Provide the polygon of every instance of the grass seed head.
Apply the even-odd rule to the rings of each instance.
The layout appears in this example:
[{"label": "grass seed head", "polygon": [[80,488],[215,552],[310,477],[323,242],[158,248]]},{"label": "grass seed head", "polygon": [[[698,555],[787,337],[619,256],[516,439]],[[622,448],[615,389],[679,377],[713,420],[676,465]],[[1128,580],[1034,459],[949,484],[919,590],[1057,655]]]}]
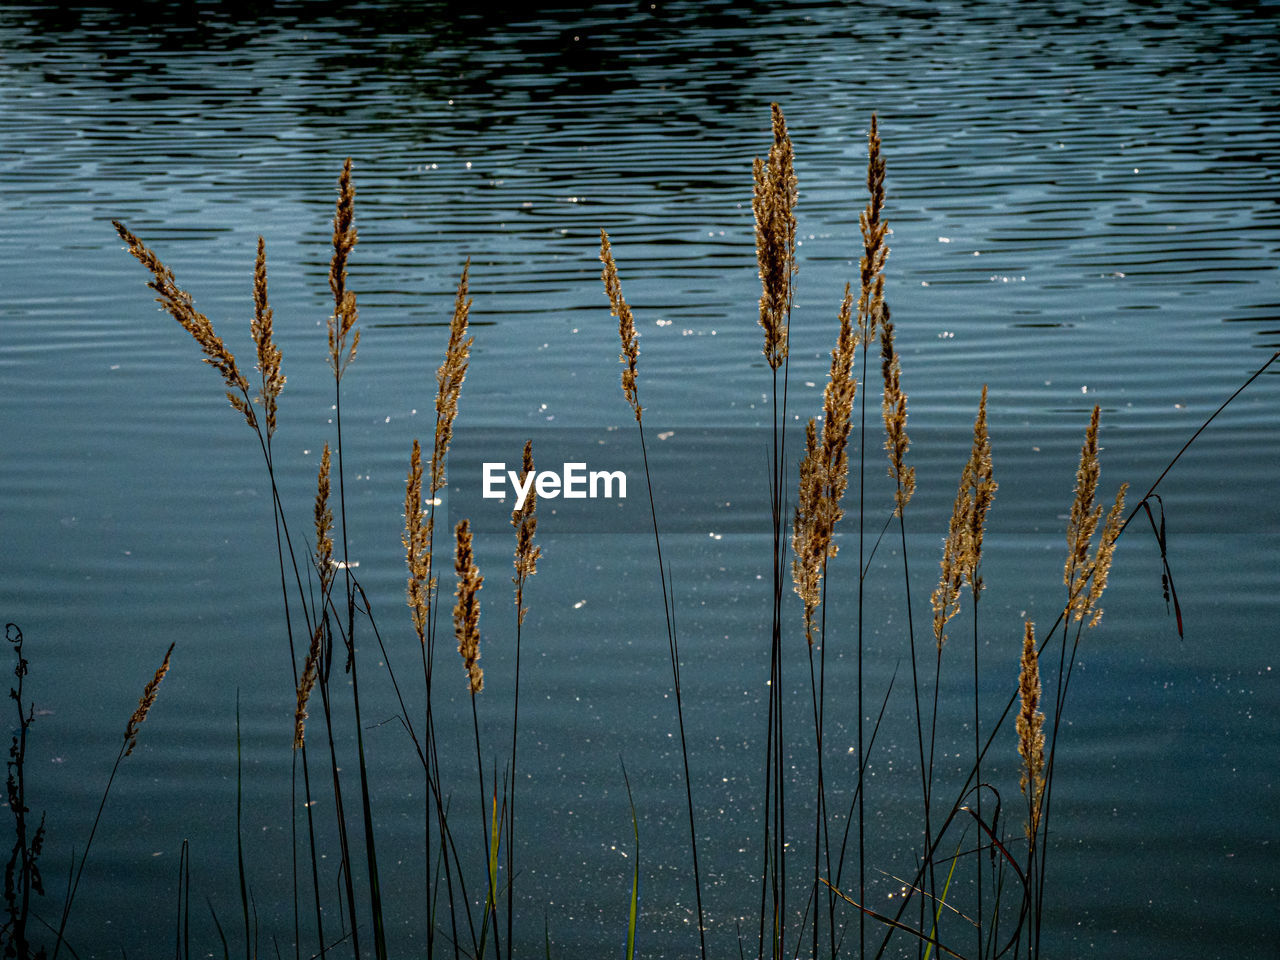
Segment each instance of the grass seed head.
[{"label": "grass seed head", "polygon": [[483,690],[483,671],[478,664],[480,656],[480,635],[478,626],[480,609],[477,595],[482,586],[483,579],[474,563],[472,539],[469,520],[465,519],[458,523],[456,529],[456,556],[455,569],[457,577],[456,603],[454,609],[454,624],[459,653],[463,659],[469,682],[469,688],[472,696]]},{"label": "grass seed head", "polygon": [[788,354],[790,312],[794,297],[793,278],[797,271],[796,254],[796,224],[794,209],[798,196],[792,145],[781,108],[776,103],[771,105],[773,141],[766,162],[757,158],[753,165],[753,206],[759,274],[762,284],[759,322],[764,330],[764,353],[771,368],[776,371]]},{"label": "grass seed head", "polygon": [[146,719],[157,698],[158,689],[169,669],[171,657],[175,644],[171,643],[160,666],[146,686],[138,705],[128,721],[124,735],[126,745],[124,756],[130,755],[135,748],[140,726]]},{"label": "grass seed head", "polygon": [[618,319],[621,344],[620,362],[624,365],[621,377],[622,388],[626,399],[633,409],[637,422],[642,420],[642,408],[638,401],[637,374],[638,338],[631,310],[622,295],[619,277],[607,233],[602,228],[600,258],[603,264],[602,278],[611,307],[611,315]]}]

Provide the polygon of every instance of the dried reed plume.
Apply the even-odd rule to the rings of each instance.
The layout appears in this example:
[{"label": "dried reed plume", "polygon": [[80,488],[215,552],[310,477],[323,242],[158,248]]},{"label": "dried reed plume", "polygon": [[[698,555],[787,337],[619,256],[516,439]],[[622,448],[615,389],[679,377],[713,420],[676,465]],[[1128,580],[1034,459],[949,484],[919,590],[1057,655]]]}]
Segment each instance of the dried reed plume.
[{"label": "dried reed plume", "polygon": [[885,198],[884,186],[885,164],[880,152],[881,143],[878,133],[877,117],[873,112],[868,137],[868,165],[867,174],[868,204],[859,217],[864,249],[860,262],[861,284],[858,304],[859,330],[865,347],[870,347],[875,330],[875,325],[883,303],[883,271],[889,250],[884,242],[888,225],[880,220]]},{"label": "dried reed plume", "polygon": [[1030,815],[1026,828],[1028,838],[1033,839],[1037,833],[1041,811],[1041,800],[1045,784],[1044,770],[1045,762],[1044,752],[1045,740],[1043,731],[1044,715],[1039,708],[1041,689],[1034,623],[1026,620],[1023,646],[1020,663],[1019,690],[1021,707],[1017,719],[1018,751],[1024,763],[1020,783],[1021,792],[1028,798]]},{"label": "dried reed plume", "polygon": [[819,603],[820,585],[827,557],[835,557],[837,549],[832,542],[835,525],[843,515],[841,503],[847,484],[848,463],[847,444],[857,383],[852,372],[857,340],[853,333],[851,288],[847,283],[838,319],[839,330],[824,395],[824,411],[821,438],[817,435],[815,420],[810,419],[806,429],[806,452],[800,468],[800,480],[792,543],[794,557],[792,569],[796,592],[803,602],[806,639],[812,644],[812,615]]},{"label": "dried reed plume", "polygon": [[1068,548],[1064,572],[1064,584],[1069,587],[1068,614],[1074,613],[1076,621],[1083,617],[1088,596],[1084,591],[1089,574],[1088,557],[1093,536],[1101,517],[1102,507],[1095,504],[1100,469],[1097,438],[1101,408],[1095,404],[1082,448],[1076,479],[1074,500],[1070,512],[1066,536]]},{"label": "dried reed plume", "polygon": [[450,325],[450,335],[444,359],[437,372],[436,425],[430,475],[430,500],[434,498],[445,482],[445,463],[458,407],[458,401],[469,363],[469,351],[474,339],[467,336],[470,308],[473,301],[468,297],[469,283],[469,257],[464,266],[456,293],[454,309]]},{"label": "dried reed plume", "polygon": [[987,388],[984,384],[975,425],[970,457],[963,470],[949,524],[949,531],[944,546],[939,584],[932,594],[935,639],[940,650],[945,641],[945,625],[959,612],[959,593],[963,584],[968,581],[976,593],[982,589],[982,581],[978,573],[985,520],[997,486],[993,478],[986,415]]},{"label": "dried reed plume", "polygon": [[293,746],[295,750],[303,748],[305,738],[305,723],[309,715],[307,709],[310,697],[318,677],[318,667],[323,641],[324,622],[323,617],[318,619],[313,630],[309,648],[304,661],[304,667],[299,679],[296,694],[295,720]]},{"label": "dried reed plume", "polygon": [[277,399],[286,381],[281,369],[282,353],[273,340],[273,312],[268,304],[267,289],[267,277],[264,239],[259,236],[254,275],[255,316],[250,327],[257,354],[257,368],[261,377],[261,384],[258,396],[253,399],[264,407],[268,439],[274,434],[276,427]]},{"label": "dried reed plume", "polygon": [[619,362],[625,365],[621,377],[622,387],[625,397],[632,407],[637,421],[642,419],[642,408],[638,402],[637,379],[638,338],[632,313],[621,293],[620,282],[607,233],[602,228],[600,261],[604,264],[602,278],[611,306],[611,315],[619,320],[619,331],[622,347]]},{"label": "dried reed plume", "polygon": [[332,538],[333,518],[332,510],[329,506],[331,454],[327,441],[324,445],[317,481],[317,492],[314,508],[314,523],[316,538],[315,563],[321,583],[322,594],[326,592],[333,575],[333,559],[334,543]]},{"label": "dried reed plume", "polygon": [[[438,493],[446,484],[446,461],[458,408],[458,401],[469,363],[469,350],[475,338],[467,336],[471,300],[469,296],[469,258],[464,265],[456,293],[445,356],[437,372],[436,420],[432,454],[428,475],[427,505],[436,505]],[[422,488],[423,463],[420,442],[414,438],[406,484],[404,545],[408,570],[407,599],[413,624],[420,642],[425,645],[427,640],[427,618],[436,581],[431,574],[434,513],[425,509]]]},{"label": "dried reed plume", "polygon": [[986,518],[989,512],[998,485],[994,480],[986,413],[987,387],[984,383],[977,420],[975,422],[970,464],[974,483],[963,575],[976,594],[984,588],[979,571]]},{"label": "dried reed plume", "polygon": [[333,516],[329,505],[331,456],[329,446],[325,442],[318,474],[314,513],[316,539],[315,562],[319,578],[322,610],[316,621],[296,691],[294,749],[300,749],[304,743],[308,701],[317,679],[325,626],[323,611],[334,576],[332,528]]},{"label": "dried reed plume", "polygon": [[887,306],[881,301],[882,307],[878,321],[880,333],[882,368],[884,387],[882,407],[886,433],[885,446],[889,461],[889,476],[895,480],[895,515],[899,517],[915,491],[915,469],[905,465],[905,457],[909,447],[909,439],[906,432],[907,412],[907,396],[901,386],[901,362],[895,348],[894,329]]},{"label": "dried reed plume", "polygon": [[244,416],[249,426],[258,429],[258,423],[249,400],[249,384],[238,368],[234,357],[214,331],[211,321],[195,308],[191,295],[178,287],[172,273],[145,244],[118,220],[112,220],[113,224],[121,238],[127,243],[130,252],[153,276],[148,285],[158,294],[156,301],[192,335],[205,355],[204,360],[219,371],[227,388],[226,396],[232,406]]},{"label": "dried reed plume", "polygon": [[456,526],[456,556],[455,569],[458,581],[456,593],[457,602],[454,608],[454,623],[459,653],[462,657],[468,675],[470,691],[473,696],[483,689],[483,670],[478,665],[480,636],[478,623],[480,610],[477,594],[483,583],[483,579],[473,561],[472,535],[469,520],[463,519]]},{"label": "dried reed plume", "polygon": [[329,282],[334,301],[334,312],[328,323],[329,363],[339,381],[346,368],[355,357],[360,335],[359,330],[353,330],[358,315],[355,293],[347,289],[347,263],[351,251],[357,243],[357,232],[353,224],[353,208],[355,192],[351,179],[352,161],[347,157],[339,179],[339,195],[335,211],[333,237],[333,254],[330,267]]},{"label": "dried reed plume", "polygon": [[1103,612],[1098,604],[1105,589],[1111,564],[1114,556],[1115,544],[1124,525],[1123,514],[1128,484],[1123,482],[1117,492],[1115,501],[1107,517],[1092,563],[1092,576],[1089,592],[1083,609],[1077,615],[1080,620],[1092,613],[1088,626],[1092,628],[1099,623]]},{"label": "dried reed plume", "polygon": [[796,272],[796,224],[794,209],[798,196],[793,151],[782,110],[775,102],[771,105],[773,140],[766,162],[756,158],[753,165],[754,190],[753,195],[757,255],[762,291],[759,322],[765,333],[763,353],[774,371],[788,355],[790,310],[793,302],[793,278]]},{"label": "dried reed plume", "polygon": [[[514,556],[515,575],[513,581],[517,588],[515,602],[517,606],[518,622],[522,624],[528,609],[522,605],[522,590],[524,582],[536,572],[536,561],[541,555],[541,549],[533,543],[536,530],[536,493],[531,484],[524,504],[512,513],[512,525],[516,530],[517,538]],[[534,470],[531,439],[525,443],[523,454],[523,467],[520,480],[523,485]]]},{"label": "dried reed plume", "polygon": [[416,437],[413,442],[409,471],[406,484],[405,513],[405,532],[401,540],[406,549],[406,559],[409,572],[407,591],[407,601],[410,608],[412,621],[420,643],[426,643],[426,625],[429,603],[428,583],[430,559],[430,538],[431,520],[423,514],[421,493],[422,477],[422,461],[419,441]]},{"label": "dried reed plume", "polygon": [[156,699],[159,686],[170,666],[170,660],[175,644],[171,643],[165,655],[162,663],[146,686],[138,705],[128,721],[124,734],[125,748],[123,756],[129,756],[135,748],[140,726],[145,720]]}]

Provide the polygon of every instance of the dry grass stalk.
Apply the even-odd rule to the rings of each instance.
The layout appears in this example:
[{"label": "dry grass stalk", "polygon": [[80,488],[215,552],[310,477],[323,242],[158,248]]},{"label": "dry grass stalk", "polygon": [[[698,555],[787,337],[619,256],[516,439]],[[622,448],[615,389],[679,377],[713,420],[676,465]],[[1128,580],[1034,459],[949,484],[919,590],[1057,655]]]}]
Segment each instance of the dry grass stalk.
[{"label": "dry grass stalk", "polygon": [[620,362],[624,365],[621,377],[622,387],[625,397],[632,407],[637,421],[642,419],[642,408],[638,402],[637,377],[638,338],[632,313],[621,292],[619,277],[607,234],[602,228],[600,260],[603,264],[602,278],[611,306],[611,315],[618,319],[621,344]]},{"label": "dry grass stalk", "polygon": [[456,553],[455,570],[457,577],[456,604],[454,608],[454,624],[459,653],[462,657],[468,675],[470,692],[473,696],[483,690],[483,670],[478,665],[480,636],[478,624],[480,611],[477,595],[482,586],[483,579],[473,561],[472,535],[468,519],[463,519],[456,527]]},{"label": "dry grass stalk", "polygon": [[1095,503],[1100,470],[1097,435],[1099,426],[1100,408],[1095,404],[1082,449],[1076,479],[1075,494],[1069,517],[1066,537],[1068,549],[1064,572],[1064,584],[1069,587],[1068,614],[1074,614],[1076,620],[1082,619],[1088,598],[1085,588],[1089,573],[1088,557],[1092,540],[1102,513],[1102,506]]},{"label": "dry grass stalk", "polygon": [[423,464],[420,443],[414,438],[406,484],[404,545],[408,570],[407,599],[413,624],[420,643],[426,645],[428,616],[436,581],[431,575],[434,513],[423,507],[438,503],[437,496],[446,483],[446,463],[461,390],[469,364],[469,352],[474,338],[467,335],[472,301],[469,297],[469,258],[464,266],[456,293],[445,356],[437,372],[436,420],[425,505],[423,494]]},{"label": "dry grass stalk", "polygon": [[316,623],[304,663],[303,671],[299,679],[296,695],[295,722],[293,744],[295,750],[303,748],[305,737],[305,723],[309,715],[307,710],[308,702],[318,677],[318,666],[322,648],[324,621],[322,616]]},{"label": "dry grass stalk", "polygon": [[815,418],[810,418],[806,426],[806,452],[801,464],[798,494],[793,529],[792,547],[794,556],[792,570],[795,591],[803,603],[803,616],[807,642],[813,644],[812,626],[814,613],[820,601],[820,585],[827,549],[816,529],[820,514],[824,472],[818,443]]},{"label": "dry grass stalk", "polygon": [[[334,543],[332,538],[333,516],[329,503],[330,491],[331,451],[325,442],[317,480],[317,493],[314,506],[314,522],[316,541],[314,559],[320,582],[321,607],[326,603],[334,577],[335,567],[333,560]],[[300,749],[304,742],[307,705],[317,679],[325,626],[323,608],[314,628],[296,691],[294,749]]]},{"label": "dry grass stalk", "polygon": [[257,368],[261,377],[261,384],[258,396],[253,399],[264,407],[268,439],[275,433],[277,414],[277,399],[286,381],[281,369],[282,353],[273,340],[273,312],[268,304],[267,289],[267,277],[264,239],[259,236],[254,276],[255,317],[250,327],[257,353]]},{"label": "dry grass stalk", "polygon": [[771,105],[773,140],[766,162],[756,158],[753,165],[754,190],[753,198],[758,266],[762,287],[759,322],[765,333],[763,352],[771,368],[776,370],[788,354],[790,312],[793,300],[793,278],[796,272],[796,224],[794,209],[798,197],[797,180],[794,170],[794,155],[782,110],[776,103]]},{"label": "dry grass stalk", "polygon": [[434,499],[446,481],[445,464],[453,433],[453,425],[458,409],[458,401],[469,363],[469,351],[474,339],[467,336],[470,309],[472,301],[469,297],[469,257],[464,266],[456,293],[454,309],[450,325],[450,335],[444,359],[437,372],[436,426],[430,474],[429,499]]},{"label": "dry grass stalk", "polygon": [[793,531],[793,577],[796,591],[803,601],[807,641],[812,644],[812,615],[819,602],[820,585],[826,558],[835,556],[837,549],[833,542],[834,528],[843,515],[841,503],[847,484],[848,463],[847,446],[857,382],[852,373],[857,339],[853,332],[851,288],[847,284],[838,319],[839,329],[827,383],[824,389],[824,414],[820,441],[814,420],[809,421],[806,431],[806,453],[800,469],[800,484]]},{"label": "dry grass stalk", "polygon": [[880,331],[882,370],[884,389],[882,407],[886,433],[885,446],[889,461],[889,476],[895,480],[895,515],[900,516],[915,491],[915,473],[913,467],[906,466],[905,457],[909,447],[909,439],[906,432],[907,412],[907,396],[901,387],[901,363],[895,347],[894,329],[887,306],[881,299],[881,310],[877,321]]},{"label": "dry grass stalk", "polygon": [[[512,513],[512,526],[516,529],[517,537],[514,559],[515,575],[513,581],[517,587],[516,598],[518,623],[522,624],[528,609],[522,605],[522,588],[525,581],[536,572],[536,562],[541,554],[540,548],[533,543],[536,530],[536,493],[531,484],[524,504]],[[522,486],[534,471],[531,440],[526,441],[523,452],[523,467],[520,479]]]},{"label": "dry grass stalk", "polygon": [[883,300],[883,272],[889,251],[884,242],[888,225],[880,220],[885,198],[884,186],[885,164],[880,152],[881,143],[878,133],[877,117],[873,112],[868,137],[868,165],[867,174],[868,204],[859,216],[864,248],[860,262],[861,284],[858,304],[859,330],[865,347],[870,347],[875,330],[875,325]]},{"label": "dry grass stalk", "polygon": [[326,441],[323,448],[317,483],[317,492],[314,508],[314,524],[316,537],[315,563],[321,584],[321,595],[326,595],[333,576],[333,557],[334,545],[332,537],[333,515],[329,506],[331,457],[329,446]]},{"label": "dry grass stalk", "polygon": [[151,274],[153,279],[148,284],[157,294],[157,302],[192,335],[205,355],[205,361],[217,369],[227,388],[226,396],[232,406],[244,416],[248,425],[257,430],[258,423],[249,400],[249,384],[238,368],[234,357],[214,331],[211,321],[194,307],[193,298],[188,293],[177,286],[173,274],[142,241],[117,220],[112,220],[113,224],[120,236],[127,244],[130,252]]},{"label": "dry grass stalk", "polygon": [[140,727],[156,700],[159,686],[170,666],[170,660],[175,644],[171,643],[165,655],[162,663],[146,686],[138,705],[128,721],[124,736],[126,747],[124,756],[130,755],[135,748]]},{"label": "dry grass stalk", "polygon": [[410,466],[406,484],[405,515],[405,532],[401,540],[405,547],[408,572],[407,601],[411,611],[411,618],[420,643],[425,644],[429,600],[428,581],[431,557],[430,542],[432,519],[422,510],[422,461],[419,441],[414,438]]},{"label": "dry grass stalk", "polygon": [[328,324],[329,363],[339,381],[346,368],[355,357],[360,335],[359,330],[353,330],[358,314],[355,294],[347,288],[347,265],[350,253],[357,242],[357,232],[353,223],[353,211],[355,191],[351,179],[352,161],[347,157],[339,179],[339,193],[334,220],[333,249],[329,277],[329,281],[335,307]]},{"label": "dry grass stalk", "polygon": [[962,585],[967,581],[976,593],[982,590],[982,580],[978,573],[985,520],[997,487],[993,477],[986,416],[987,387],[984,385],[975,425],[970,457],[963,469],[944,547],[939,584],[932,594],[935,639],[940,650],[946,640],[945,625],[959,612],[959,596]]},{"label": "dry grass stalk", "polygon": [[993,478],[993,469],[987,425],[986,407],[988,390],[985,384],[982,391],[979,411],[974,428],[974,436],[971,454],[971,464],[974,486],[965,553],[964,576],[976,594],[984,588],[979,570],[986,519],[998,485]]},{"label": "dry grass stalk", "polygon": [[1026,621],[1020,665],[1019,690],[1021,707],[1017,718],[1018,751],[1024,763],[1020,783],[1021,792],[1028,798],[1030,815],[1026,828],[1028,838],[1034,838],[1038,829],[1043,791],[1045,785],[1044,770],[1045,761],[1044,752],[1045,739],[1043,731],[1044,716],[1039,708],[1041,686],[1033,621]]},{"label": "dry grass stalk", "polygon": [[1124,482],[1117,492],[1115,501],[1107,517],[1092,563],[1092,577],[1084,608],[1077,616],[1081,619],[1090,614],[1089,627],[1095,627],[1100,621],[1103,612],[1098,604],[1106,587],[1110,567],[1114,556],[1115,544],[1124,525],[1123,515],[1128,484]]}]

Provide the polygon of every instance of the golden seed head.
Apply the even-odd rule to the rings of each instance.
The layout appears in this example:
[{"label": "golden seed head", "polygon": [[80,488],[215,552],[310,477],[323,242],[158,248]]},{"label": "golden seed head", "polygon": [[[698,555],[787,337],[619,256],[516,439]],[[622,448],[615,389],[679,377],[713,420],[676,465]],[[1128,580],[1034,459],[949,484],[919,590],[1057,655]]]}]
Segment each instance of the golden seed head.
[{"label": "golden seed head", "polygon": [[357,232],[354,226],[354,200],[355,192],[351,177],[352,161],[347,157],[339,178],[337,203],[334,217],[333,250],[329,275],[330,286],[334,302],[334,312],[329,319],[328,326],[329,363],[339,381],[346,368],[355,357],[360,334],[358,330],[353,330],[358,314],[355,294],[347,288],[347,266],[350,254],[357,242]]},{"label": "golden seed head", "polygon": [[863,243],[863,252],[860,262],[861,285],[858,304],[859,332],[865,346],[869,347],[874,336],[879,304],[883,299],[883,271],[889,250],[884,243],[888,225],[880,220],[885,198],[884,184],[885,164],[880,152],[881,143],[879,138],[877,117],[873,112],[868,137],[868,157],[867,178],[868,204],[859,217]]},{"label": "golden seed head", "polygon": [[124,756],[130,755],[135,748],[140,727],[156,700],[158,689],[170,666],[170,660],[175,644],[171,643],[160,666],[146,686],[138,705],[128,721],[124,735],[126,745]]},{"label": "golden seed head", "polygon": [[433,516],[423,510],[421,493],[422,483],[422,461],[419,441],[415,438],[413,442],[410,465],[406,483],[405,514],[405,531],[402,537],[408,570],[407,601],[411,611],[411,618],[421,644],[425,644],[427,619],[429,608],[428,582],[431,559],[431,537],[433,530]]},{"label": "golden seed head", "polygon": [[960,588],[966,582],[970,583],[976,598],[983,586],[979,570],[985,520],[997,487],[993,477],[986,417],[987,388],[984,384],[975,424],[970,456],[963,469],[944,547],[939,584],[932,594],[935,639],[940,650],[945,641],[945,624],[958,614]]},{"label": "golden seed head", "polygon": [[328,587],[333,577],[333,552],[334,546],[332,538],[333,516],[328,502],[330,494],[330,472],[331,460],[330,449],[326,441],[324,446],[317,481],[317,492],[314,509],[314,522],[316,537],[315,562],[321,585],[321,595],[327,594]]},{"label": "golden seed head", "polygon": [[[523,623],[527,610],[522,604],[524,582],[536,572],[536,563],[541,554],[541,549],[533,543],[537,522],[536,511],[536,492],[531,484],[523,505],[512,513],[512,524],[517,534],[514,558],[516,594],[515,599],[519,623]],[[523,452],[523,467],[520,480],[523,485],[534,472],[534,465],[531,440],[526,440]]]},{"label": "golden seed head", "polygon": [[259,236],[255,265],[254,286],[255,316],[250,326],[257,353],[257,366],[261,379],[260,391],[253,401],[264,407],[268,439],[274,434],[276,427],[277,399],[286,381],[281,369],[282,353],[273,340],[273,312],[268,304],[265,247],[264,239]]},{"label": "golden seed head", "polygon": [[843,515],[841,504],[847,485],[848,462],[847,447],[857,382],[852,373],[857,342],[852,323],[853,296],[847,283],[838,318],[837,342],[832,351],[828,381],[824,389],[824,410],[821,437],[817,434],[815,421],[809,420],[806,433],[806,453],[800,469],[800,481],[793,535],[793,577],[796,591],[804,603],[806,637],[812,645],[812,614],[819,603],[820,587],[827,560],[836,555],[837,549],[833,542],[835,527]]},{"label": "golden seed head", "polygon": [[632,313],[621,292],[619,277],[607,233],[602,228],[600,260],[603,264],[602,278],[611,306],[611,315],[618,319],[620,337],[622,346],[619,360],[624,366],[621,377],[622,388],[625,397],[632,407],[637,421],[642,420],[642,408],[638,401],[637,376],[638,338]]},{"label": "golden seed head", "polygon": [[293,745],[294,749],[302,749],[305,738],[305,722],[308,717],[307,705],[318,676],[318,666],[322,648],[322,643],[326,620],[321,616],[315,625],[302,673],[299,679],[296,694],[295,723]]},{"label": "golden seed head", "polygon": [[469,312],[472,302],[468,295],[469,287],[469,257],[463,269],[455,297],[454,309],[450,324],[450,335],[444,359],[437,372],[436,425],[430,473],[430,499],[434,499],[446,480],[446,460],[453,433],[453,426],[458,410],[458,401],[469,363],[469,351],[474,339],[468,336]]},{"label": "golden seed head", "polygon": [[763,352],[771,368],[776,370],[788,355],[789,323],[794,294],[793,278],[797,271],[796,256],[796,224],[794,209],[798,196],[793,150],[781,108],[776,103],[771,105],[773,141],[766,163],[758,158],[753,163],[753,206],[759,274],[762,284],[759,322],[765,333]]},{"label": "golden seed head", "polygon": [[979,411],[975,422],[973,443],[971,451],[971,473],[973,480],[973,491],[968,521],[969,529],[965,539],[965,559],[963,575],[976,593],[981,591],[983,584],[978,569],[980,565],[985,524],[998,484],[994,481],[990,446],[988,434],[986,409],[988,389],[983,385]]},{"label": "golden seed head", "polygon": [[1030,816],[1027,826],[1027,837],[1034,838],[1038,829],[1044,784],[1044,749],[1045,739],[1043,731],[1044,716],[1039,707],[1041,684],[1033,622],[1026,620],[1020,666],[1019,686],[1020,708],[1016,723],[1018,738],[1018,751],[1023,761],[1020,788],[1029,801]]},{"label": "golden seed head", "polygon": [[895,346],[895,332],[887,305],[881,301],[877,321],[880,331],[882,370],[884,385],[882,410],[886,431],[885,445],[889,461],[888,474],[895,482],[895,516],[900,516],[915,491],[915,468],[905,465],[905,457],[909,447],[909,439],[906,431],[907,413],[907,396],[901,386],[901,362]]},{"label": "golden seed head", "polygon": [[821,506],[823,491],[824,470],[819,448],[815,420],[811,417],[806,426],[806,452],[801,464],[797,503],[793,525],[792,548],[793,556],[792,571],[795,591],[802,601],[806,639],[811,647],[813,643],[813,614],[820,602],[820,584],[827,552],[826,545],[823,540]]},{"label": "golden seed head", "polygon": [[1114,555],[1115,545],[1123,526],[1123,514],[1128,484],[1123,482],[1117,492],[1114,504],[1108,514],[1092,561],[1092,572],[1087,599],[1082,609],[1078,612],[1077,619],[1081,619],[1091,614],[1088,627],[1095,627],[1100,621],[1103,612],[1099,604],[1106,587],[1110,568]]},{"label": "golden seed head", "polygon": [[1095,405],[1082,449],[1076,479],[1075,494],[1069,517],[1066,537],[1068,549],[1064,572],[1064,583],[1069,587],[1068,612],[1078,620],[1082,618],[1087,596],[1084,591],[1088,577],[1088,556],[1091,543],[1103,510],[1095,501],[1100,471],[1098,452],[1098,434],[1100,407]]},{"label": "golden seed head", "polygon": [[469,681],[470,692],[473,696],[483,689],[483,670],[478,666],[480,637],[478,624],[480,611],[477,595],[482,586],[483,579],[473,561],[472,535],[468,519],[464,519],[456,525],[456,554],[455,571],[457,576],[456,603],[454,609],[454,624],[459,653],[462,657]]},{"label": "golden seed head", "polygon": [[231,405],[244,416],[250,427],[258,430],[258,422],[249,399],[249,383],[238,369],[234,356],[214,331],[211,321],[195,307],[191,295],[177,286],[173,274],[146,245],[118,220],[111,221],[120,236],[127,244],[130,252],[153,276],[148,285],[158,294],[156,301],[192,335],[204,354],[204,361],[217,369],[227,387],[226,396]]}]

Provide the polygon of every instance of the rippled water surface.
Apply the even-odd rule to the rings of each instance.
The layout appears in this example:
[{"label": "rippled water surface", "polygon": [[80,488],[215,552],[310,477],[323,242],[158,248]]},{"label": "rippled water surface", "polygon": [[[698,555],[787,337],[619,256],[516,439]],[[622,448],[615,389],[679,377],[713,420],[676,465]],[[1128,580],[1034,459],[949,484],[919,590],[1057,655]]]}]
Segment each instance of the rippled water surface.
[{"label": "rippled water surface", "polygon": [[[1024,617],[1049,625],[1060,607],[1063,533],[1081,437],[1094,403],[1102,406],[1103,495],[1123,479],[1145,492],[1202,421],[1280,347],[1276,11],[1194,3],[643,3],[519,13],[513,5],[262,3],[254,14],[167,3],[5,6],[0,12],[0,189],[7,228],[0,233],[0,616],[23,627],[37,718],[29,743],[29,804],[48,813],[47,900],[60,899],[71,847],[82,847],[128,713],[170,641],[178,645],[158,703],[114,785],[68,929],[80,956],[149,956],[172,936],[180,846],[191,839],[193,927],[202,954],[218,945],[205,897],[235,942],[243,940],[235,862],[238,698],[246,855],[264,951],[292,955],[289,740],[295,699],[278,584],[270,484],[257,446],[186,333],[160,312],[109,221],[120,218],[158,252],[248,368],[255,238],[264,236],[287,384],[273,449],[280,491],[302,550],[322,443],[336,439],[324,334],[335,178],[353,157],[360,239],[350,264],[363,336],[342,390],[348,545],[412,714],[421,712],[420,661],[403,603],[402,488],[412,438],[431,440],[436,380],[458,277],[469,257],[475,343],[456,430],[470,451],[515,463],[521,435],[604,448],[635,441],[632,415],[618,387],[618,334],[599,280],[599,228],[608,229],[641,334],[640,385],[678,620],[711,954],[755,950],[769,619],[766,451],[770,384],[757,317],[750,161],[769,149],[769,102],[784,106],[796,150],[800,264],[790,363],[789,416],[817,414],[843,285],[856,279],[868,119],[877,110],[888,168],[889,300],[898,330],[920,491],[909,518],[915,624],[920,628],[981,385],[988,384],[997,494],[984,561],[980,690],[992,724],[1014,686]],[[1277,936],[1278,708],[1280,392],[1273,368],[1253,383],[1191,447],[1160,485],[1186,639],[1165,610],[1156,540],[1136,522],[1121,542],[1102,625],[1084,638],[1058,757],[1045,944],[1052,956],[1256,957]],[[558,516],[545,499],[522,654],[516,953],[586,958],[623,950],[634,850],[619,758],[630,776],[641,826],[640,955],[693,956],[697,949],[673,698],[652,539]],[[880,910],[914,868],[917,781],[899,547],[881,546],[870,563],[863,614],[868,717],[898,670],[868,769],[868,898]],[[371,633],[360,646],[363,715],[393,956],[423,956],[422,776]],[[856,752],[857,509],[852,509],[829,578],[827,775],[842,831]],[[478,703],[489,762],[504,765],[513,668],[509,533],[492,523],[479,534],[486,688]],[[457,807],[477,804],[470,710],[450,637],[442,641],[435,716]],[[810,776],[804,635],[788,598],[786,682],[797,784]],[[969,743],[972,654],[956,643],[942,691],[943,752]],[[867,447],[868,548],[891,508],[872,399]],[[1020,811],[1012,730],[999,737],[984,773]],[[337,854],[326,834],[323,884],[337,904]],[[812,841],[797,827],[798,862]]]}]

